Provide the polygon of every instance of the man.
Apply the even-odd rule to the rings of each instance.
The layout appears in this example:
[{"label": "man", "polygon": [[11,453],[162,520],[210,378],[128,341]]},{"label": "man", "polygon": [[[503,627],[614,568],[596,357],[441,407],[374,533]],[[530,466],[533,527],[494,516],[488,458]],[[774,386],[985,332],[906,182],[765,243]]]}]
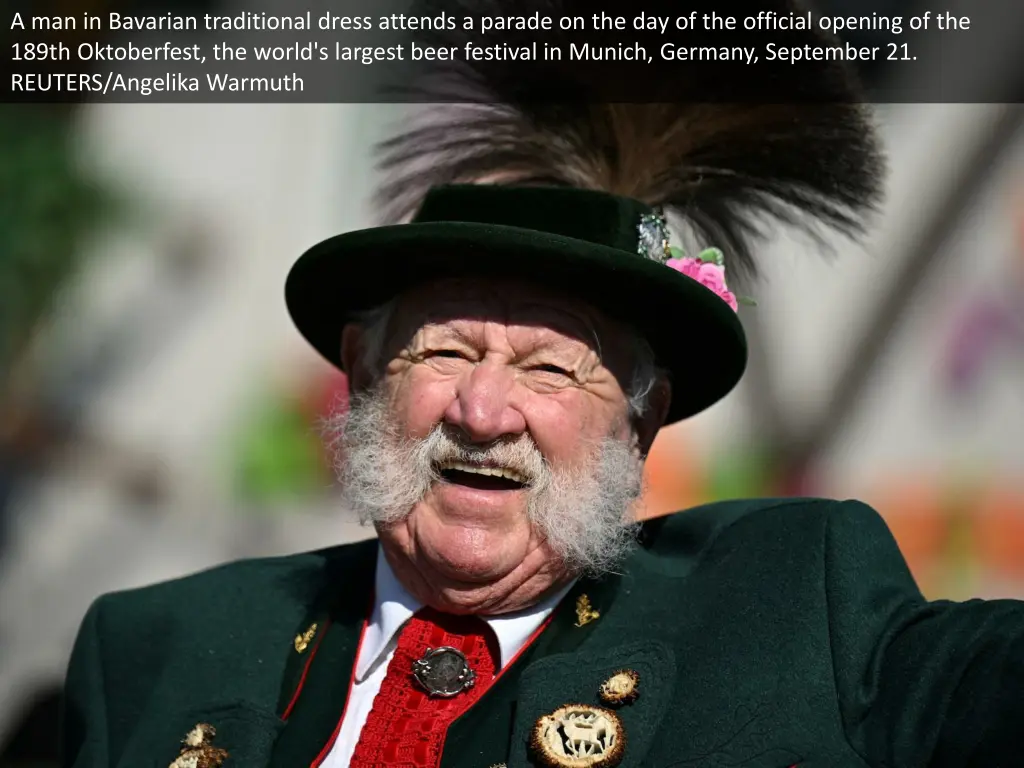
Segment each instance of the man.
[{"label": "man", "polygon": [[[877,198],[880,161],[867,117],[828,68],[802,83],[818,106],[599,105],[569,109],[522,100],[519,81],[482,70],[490,94],[471,108],[440,108],[388,144],[383,204],[394,225],[340,235],[311,248],[294,267],[287,284],[288,306],[301,333],[351,378],[351,408],[333,432],[346,505],[377,529],[378,540],[287,557],[236,563],[176,581],[99,599],[85,619],[70,666],[65,741],[69,766],[352,766],[613,768],[617,766],[1008,766],[1018,764],[1024,706],[1024,605],[1014,602],[929,603],[923,599],[879,515],[859,502],[789,499],[724,502],[639,525],[631,522],[645,456],[661,427],[701,411],[728,393],[742,375],[747,350],[724,266],[749,264],[748,238],[763,215],[811,214],[817,221],[853,229]],[[664,213],[680,214],[706,249],[693,258],[671,244]]]}]

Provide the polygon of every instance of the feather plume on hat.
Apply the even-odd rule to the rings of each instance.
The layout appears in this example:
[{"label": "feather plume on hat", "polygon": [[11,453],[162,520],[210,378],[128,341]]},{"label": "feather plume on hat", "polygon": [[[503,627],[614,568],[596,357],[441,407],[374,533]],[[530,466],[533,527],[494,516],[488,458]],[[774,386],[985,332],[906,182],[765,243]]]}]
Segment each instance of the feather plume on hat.
[{"label": "feather plume on hat", "polygon": [[[402,130],[379,146],[384,179],[376,198],[386,224],[410,219],[432,186],[469,182],[560,185],[599,190],[639,200],[688,221],[700,238],[725,250],[731,267],[756,274],[752,246],[769,220],[804,226],[814,234],[822,224],[854,237],[863,230],[865,218],[880,202],[884,162],[868,111],[846,68],[834,62],[794,65],[657,62],[457,61],[424,63],[405,95],[427,105]],[[640,31],[504,32],[485,36],[462,28],[461,18],[516,15],[585,16],[603,13],[632,17],[638,8],[610,0],[423,0],[417,10],[424,15],[450,14],[460,20],[455,29],[420,34],[420,42],[462,48],[468,42],[517,46],[539,40],[566,48],[571,44],[612,45],[629,39],[659,46],[673,38]],[[704,0],[687,4],[686,11],[729,13],[739,17],[767,10],[786,15],[799,9],[787,0],[738,0],[728,5]],[[764,45],[764,33],[690,31],[683,39],[687,45]],[[786,45],[829,44],[834,40],[814,31],[773,32],[771,41]],[[680,7],[674,0],[647,0],[642,10],[648,15],[679,16]]]}]

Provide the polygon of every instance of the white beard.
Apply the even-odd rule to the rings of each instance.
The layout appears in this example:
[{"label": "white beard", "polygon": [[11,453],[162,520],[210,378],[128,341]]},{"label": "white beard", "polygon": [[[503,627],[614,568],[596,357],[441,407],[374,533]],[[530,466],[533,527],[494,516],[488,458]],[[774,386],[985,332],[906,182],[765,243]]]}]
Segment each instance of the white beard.
[{"label": "white beard", "polygon": [[368,393],[352,397],[348,412],[332,417],[327,427],[345,507],[358,515],[361,523],[391,525],[404,519],[440,477],[436,467],[444,461],[491,462],[513,469],[528,478],[527,509],[532,524],[570,572],[597,575],[614,569],[635,546],[638,527],[631,514],[643,488],[643,462],[628,442],[610,437],[599,442],[586,466],[570,469],[552,469],[528,435],[483,446],[467,444],[458,440],[454,431],[440,424],[426,437],[418,441],[400,437],[390,421],[386,393],[379,386]]}]

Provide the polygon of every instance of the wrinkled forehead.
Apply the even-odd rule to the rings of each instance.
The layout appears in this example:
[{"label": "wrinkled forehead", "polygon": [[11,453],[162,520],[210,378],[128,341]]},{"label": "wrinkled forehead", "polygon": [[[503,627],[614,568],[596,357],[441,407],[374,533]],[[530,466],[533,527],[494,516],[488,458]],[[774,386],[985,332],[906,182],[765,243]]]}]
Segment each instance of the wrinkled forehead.
[{"label": "wrinkled forehead", "polygon": [[530,330],[533,337],[540,341],[576,340],[598,351],[611,345],[617,347],[622,344],[624,332],[598,311],[581,301],[525,282],[476,279],[451,279],[433,282],[415,289],[399,298],[396,305],[396,329],[404,335],[413,334],[426,327],[446,326],[457,327],[462,324],[481,321]]}]

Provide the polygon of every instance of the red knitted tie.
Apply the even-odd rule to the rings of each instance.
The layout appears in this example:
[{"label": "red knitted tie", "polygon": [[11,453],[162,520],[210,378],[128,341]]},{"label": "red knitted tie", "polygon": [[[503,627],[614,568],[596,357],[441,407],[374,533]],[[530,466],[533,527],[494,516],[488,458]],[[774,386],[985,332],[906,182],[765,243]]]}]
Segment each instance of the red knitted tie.
[{"label": "red knitted tie", "polygon": [[[448,615],[426,608],[416,613],[400,633],[396,649],[362,731],[349,768],[437,768],[448,726],[482,696],[495,678],[498,654],[495,637],[485,622],[477,617]],[[450,698],[431,696],[419,686],[412,675],[413,663],[422,657],[428,648],[438,648],[445,646],[462,651],[476,678],[474,686]]]}]

